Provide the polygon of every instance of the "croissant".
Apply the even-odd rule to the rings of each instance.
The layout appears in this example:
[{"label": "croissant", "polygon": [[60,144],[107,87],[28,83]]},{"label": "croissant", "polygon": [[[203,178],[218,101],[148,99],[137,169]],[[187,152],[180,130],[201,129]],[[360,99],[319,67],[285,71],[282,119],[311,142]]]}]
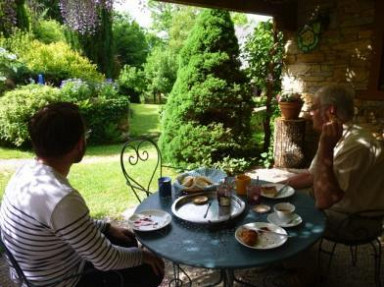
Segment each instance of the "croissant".
[{"label": "croissant", "polygon": [[184,186],[184,190],[190,192],[199,191],[213,184],[213,182],[208,178],[204,176],[187,176],[183,179],[182,180],[182,185]]}]

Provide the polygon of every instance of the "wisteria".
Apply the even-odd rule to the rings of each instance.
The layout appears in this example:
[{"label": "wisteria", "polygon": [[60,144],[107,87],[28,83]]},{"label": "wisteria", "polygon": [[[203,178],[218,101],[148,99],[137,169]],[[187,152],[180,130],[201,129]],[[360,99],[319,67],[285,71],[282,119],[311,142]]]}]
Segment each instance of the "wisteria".
[{"label": "wisteria", "polygon": [[2,27],[3,25],[3,30],[10,30],[13,28],[12,27],[16,26],[17,22],[16,7],[17,9],[15,0],[0,0],[0,22]]},{"label": "wisteria", "polygon": [[60,0],[60,9],[63,17],[67,25],[81,34],[93,34],[100,23],[99,12],[104,9],[111,11],[113,7],[113,0],[84,0],[80,1],[76,0]]}]

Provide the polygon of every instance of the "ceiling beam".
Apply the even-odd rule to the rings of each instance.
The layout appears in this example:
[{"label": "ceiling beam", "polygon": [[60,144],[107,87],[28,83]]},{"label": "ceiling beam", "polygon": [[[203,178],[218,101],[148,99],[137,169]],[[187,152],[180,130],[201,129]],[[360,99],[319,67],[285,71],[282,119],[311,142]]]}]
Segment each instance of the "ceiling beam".
[{"label": "ceiling beam", "polygon": [[270,16],[274,17],[279,29],[296,30],[297,26],[297,0],[227,0],[156,0],[156,1],[200,7],[218,9],[224,9],[238,12]]}]

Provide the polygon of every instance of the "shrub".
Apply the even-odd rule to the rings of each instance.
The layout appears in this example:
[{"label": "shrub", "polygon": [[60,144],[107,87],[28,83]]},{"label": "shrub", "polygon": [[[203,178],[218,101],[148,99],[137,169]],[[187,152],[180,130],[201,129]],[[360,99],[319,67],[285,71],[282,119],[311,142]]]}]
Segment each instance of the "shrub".
[{"label": "shrub", "polygon": [[121,71],[118,79],[119,89],[121,94],[129,96],[130,101],[133,103],[138,103],[143,102],[139,95],[142,95],[145,89],[145,77],[144,73],[141,69],[127,65],[125,65]]},{"label": "shrub", "polygon": [[98,98],[88,101],[83,101],[79,103],[80,109],[85,119],[88,128],[92,129],[92,133],[89,140],[89,144],[106,144],[120,142],[125,139],[125,136],[128,132],[129,99],[125,98],[118,98],[112,99]]},{"label": "shrub", "polygon": [[68,101],[75,101],[73,102],[90,99],[97,98],[111,99],[120,97],[117,85],[112,82],[90,82],[84,81],[80,79],[67,79],[62,82],[60,91],[63,95]]},{"label": "shrub", "polygon": [[42,107],[49,103],[61,101],[69,101],[78,104],[83,115],[89,127],[93,130],[89,142],[92,144],[101,144],[121,142],[128,133],[128,129],[129,125],[128,120],[129,100],[125,98],[114,98],[96,97],[87,99],[70,95],[54,87],[32,84],[5,93],[0,99],[0,143],[3,145],[9,145],[18,147],[30,145],[27,127],[27,122],[34,113]]},{"label": "shrub", "polygon": [[16,85],[21,83],[24,84],[28,83],[31,74],[29,70],[23,62],[19,61],[18,56],[12,53],[0,46],[0,96],[4,90],[11,89],[15,87]]},{"label": "shrub", "polygon": [[97,72],[97,66],[91,63],[87,58],[83,57],[78,53],[72,50],[67,44],[60,42],[48,44],[44,44],[36,40],[31,42],[28,46],[18,51],[21,59],[26,63],[29,68],[36,73],[44,73],[46,81],[56,86],[59,86],[62,80],[69,78],[78,78],[90,81],[99,81],[103,80],[103,76]]},{"label": "shrub", "polygon": [[62,81],[60,92],[64,98],[68,101],[76,102],[77,101],[85,100],[89,99],[93,97],[96,97],[95,92],[89,84],[89,83],[80,79],[68,79],[63,81]]},{"label": "shrub", "polygon": [[3,97],[0,98],[0,141],[4,144],[11,145],[19,147],[28,144],[29,140],[28,138],[27,123],[30,117],[38,110],[45,105],[49,103],[62,100],[60,98],[59,90],[53,87],[31,84],[18,89],[6,92]]},{"label": "shrub", "polygon": [[227,11],[211,10],[206,10],[201,13],[180,54],[180,63],[176,81],[170,94],[164,110],[162,125],[162,132],[159,142],[165,161],[178,165],[186,163],[192,163],[202,165],[211,165],[229,156],[233,158],[241,158],[246,151],[251,138],[250,127],[250,119],[253,103],[245,75],[240,70],[239,49],[232,22]]},{"label": "shrub", "polygon": [[54,20],[39,20],[34,24],[33,28],[33,32],[37,40],[38,40],[46,44],[48,44],[60,41],[65,42],[66,40],[63,27],[60,24],[60,23]]}]

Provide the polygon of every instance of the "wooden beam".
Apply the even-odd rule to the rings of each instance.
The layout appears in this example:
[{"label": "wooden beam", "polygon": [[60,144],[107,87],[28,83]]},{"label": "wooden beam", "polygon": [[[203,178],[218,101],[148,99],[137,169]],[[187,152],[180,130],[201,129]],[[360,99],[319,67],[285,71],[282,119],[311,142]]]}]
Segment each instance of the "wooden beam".
[{"label": "wooden beam", "polygon": [[235,0],[237,1],[229,0],[155,0],[157,1],[178,4],[193,6],[216,9],[225,9],[227,10],[245,13],[262,15],[274,17],[278,25],[279,29],[284,29],[294,31],[297,27],[297,11],[298,7],[297,0],[276,1],[254,0]]}]

